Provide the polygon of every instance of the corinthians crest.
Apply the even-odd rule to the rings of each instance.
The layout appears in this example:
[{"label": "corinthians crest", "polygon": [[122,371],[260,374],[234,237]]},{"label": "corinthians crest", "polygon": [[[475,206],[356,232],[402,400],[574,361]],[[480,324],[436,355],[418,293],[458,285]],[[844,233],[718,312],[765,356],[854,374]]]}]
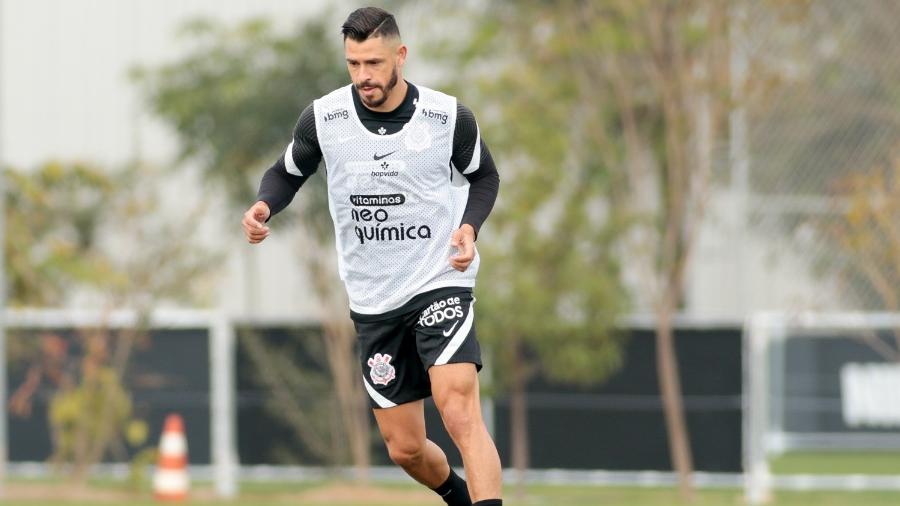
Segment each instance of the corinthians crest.
[{"label": "corinthians crest", "polygon": [[430,147],[432,143],[431,126],[427,123],[417,121],[410,125],[410,127],[404,139],[406,147],[411,151],[420,152]]},{"label": "corinthians crest", "polygon": [[368,359],[367,363],[370,367],[370,377],[374,385],[386,385],[395,378],[395,367],[389,364],[393,357],[388,354],[384,354],[376,353],[374,356]]}]

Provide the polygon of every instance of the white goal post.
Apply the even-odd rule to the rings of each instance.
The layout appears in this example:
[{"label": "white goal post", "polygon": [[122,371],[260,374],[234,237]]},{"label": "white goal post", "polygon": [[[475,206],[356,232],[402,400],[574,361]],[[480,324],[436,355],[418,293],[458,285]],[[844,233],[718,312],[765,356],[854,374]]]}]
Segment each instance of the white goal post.
[{"label": "white goal post", "polygon": [[[900,450],[900,419],[895,419],[900,398],[900,372],[900,365],[895,354],[892,361],[889,351],[897,352],[897,344],[878,337],[878,333],[897,332],[900,327],[900,313],[804,313],[800,314],[760,313],[749,317],[744,330],[743,455],[747,503],[758,504],[770,501],[771,489],[900,490],[900,476],[852,474],[806,474],[772,475],[769,457],[793,450],[815,451],[820,450]],[[881,356],[880,360],[868,360],[864,363],[848,362],[838,367],[841,357],[826,351],[813,359],[827,362],[828,376],[789,377],[795,364],[789,363],[788,342],[796,346],[802,338],[808,343],[823,344],[825,340],[843,340],[862,344],[871,348],[873,356]],[[790,409],[824,413],[829,417],[826,423],[792,423],[787,413]],[[793,359],[802,358],[801,353],[793,353]]]},{"label": "white goal post", "polygon": [[[235,343],[234,323],[222,311],[192,310],[159,310],[151,312],[148,323],[150,329],[207,329],[209,342],[210,421],[211,475],[217,497],[230,498],[237,496],[237,482],[238,460],[236,446],[235,371]],[[138,312],[127,310],[101,311],[29,309],[6,309],[1,326],[8,329],[82,328],[89,327],[124,328],[136,328],[143,323]],[[6,377],[5,360],[0,362],[0,376]],[[6,454],[0,454],[0,466],[6,466]],[[5,399],[0,399],[0,406],[5,406]],[[0,345],[5,349],[5,342],[0,341]],[[4,415],[6,410],[0,410],[0,415]]]}]

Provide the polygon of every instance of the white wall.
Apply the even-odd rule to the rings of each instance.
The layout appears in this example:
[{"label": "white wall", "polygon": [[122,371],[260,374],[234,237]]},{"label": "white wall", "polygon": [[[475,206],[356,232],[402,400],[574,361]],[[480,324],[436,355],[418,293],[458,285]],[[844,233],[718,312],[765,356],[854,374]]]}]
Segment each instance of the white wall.
[{"label": "white wall", "polygon": [[696,316],[741,319],[754,311],[787,311],[840,310],[841,304],[837,280],[813,269],[812,262],[814,258],[806,248],[802,238],[784,237],[784,233],[765,229],[758,220],[745,227],[740,225],[740,198],[730,191],[719,189],[710,196],[705,221],[701,229],[686,278],[686,314]]},{"label": "white wall", "polygon": [[[202,16],[232,23],[256,16],[271,17],[278,27],[289,27],[308,15],[317,14],[334,2],[282,0],[171,0],[0,0],[0,156],[3,162],[26,169],[49,159],[92,161],[111,168],[137,156],[158,165],[170,164],[176,151],[175,137],[146,111],[127,73],[134,64],[153,64],[176,59],[185,48],[185,41],[176,37],[177,27],[188,19]],[[262,246],[252,247],[244,241],[239,227],[240,215],[234,216],[229,227],[222,225],[221,212],[209,213],[216,216],[182,216],[173,208],[173,216],[185,221],[185,232],[198,234],[230,255],[222,267],[216,304],[237,313],[267,316],[315,316],[306,280],[295,259],[303,238],[272,236]],[[187,208],[211,188],[202,184],[191,167],[178,167],[173,173],[173,202],[185,202]],[[240,256],[250,250],[256,283],[249,283]],[[247,293],[247,286],[258,286],[256,294]],[[286,144],[290,137],[289,128],[285,133]]]}]

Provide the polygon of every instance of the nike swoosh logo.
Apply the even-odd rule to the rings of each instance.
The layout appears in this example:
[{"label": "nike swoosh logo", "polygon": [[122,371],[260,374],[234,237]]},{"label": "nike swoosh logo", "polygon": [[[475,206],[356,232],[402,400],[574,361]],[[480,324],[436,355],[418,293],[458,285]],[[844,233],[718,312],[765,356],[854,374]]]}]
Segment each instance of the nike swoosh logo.
[{"label": "nike swoosh logo", "polygon": [[459,322],[459,320],[457,320],[449,330],[443,332],[444,337],[449,337],[452,333],[456,326]]},{"label": "nike swoosh logo", "polygon": [[382,159],[395,153],[396,153],[396,150],[389,153],[382,155],[378,155],[376,152],[373,157],[375,161],[381,160]]}]

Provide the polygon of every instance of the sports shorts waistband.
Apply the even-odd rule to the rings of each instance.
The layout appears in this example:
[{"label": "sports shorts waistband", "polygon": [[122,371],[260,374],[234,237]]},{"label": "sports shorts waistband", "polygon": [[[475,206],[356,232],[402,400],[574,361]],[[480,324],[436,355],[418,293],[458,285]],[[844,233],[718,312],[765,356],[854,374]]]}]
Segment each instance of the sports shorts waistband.
[{"label": "sports shorts waistband", "polygon": [[350,310],[351,319],[356,322],[365,323],[388,320],[414,311],[418,311],[430,302],[435,299],[462,293],[470,294],[472,291],[472,287],[456,286],[433,289],[413,296],[408,302],[397,308],[384,313],[376,314],[363,314]]}]

